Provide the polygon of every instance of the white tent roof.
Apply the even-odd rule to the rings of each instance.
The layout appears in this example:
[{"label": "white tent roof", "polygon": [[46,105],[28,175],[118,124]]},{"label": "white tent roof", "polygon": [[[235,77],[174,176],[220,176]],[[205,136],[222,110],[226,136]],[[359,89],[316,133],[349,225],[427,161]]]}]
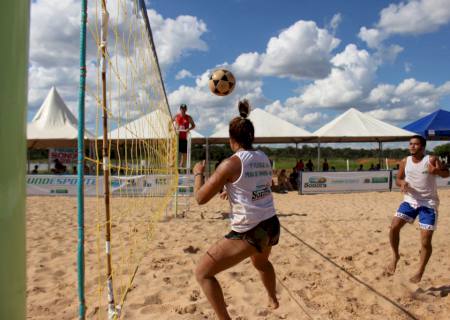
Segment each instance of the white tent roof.
[{"label": "white tent roof", "polygon": [[321,142],[358,142],[381,141],[399,141],[409,139],[414,133],[394,126],[379,120],[367,114],[361,112],[354,108],[351,108],[313,133],[313,135],[317,136]]},{"label": "white tent roof", "polygon": [[[169,115],[164,113],[160,110],[156,110],[145,115],[137,119],[123,125],[109,132],[109,138],[112,139],[124,140],[131,139],[161,139],[169,137],[169,128],[172,127],[172,121]],[[202,135],[194,130],[190,130],[190,134],[192,139],[204,137]]]},{"label": "white tent roof", "polygon": [[[54,146],[75,146],[78,135],[77,120],[70,110],[68,108],[57,91],[55,87],[52,87],[46,98],[38,111],[32,120],[27,126],[27,132],[28,146],[35,148],[42,148]],[[86,130],[85,137],[87,139],[95,138],[92,134],[87,131]]]},{"label": "white tent roof", "polygon": [[[249,117],[253,124],[255,129],[255,143],[281,143],[309,141],[314,136],[309,132],[269,113],[261,109],[257,108],[252,110]],[[228,126],[227,126],[211,135],[208,139],[211,143],[223,143],[228,142],[229,137]]]}]

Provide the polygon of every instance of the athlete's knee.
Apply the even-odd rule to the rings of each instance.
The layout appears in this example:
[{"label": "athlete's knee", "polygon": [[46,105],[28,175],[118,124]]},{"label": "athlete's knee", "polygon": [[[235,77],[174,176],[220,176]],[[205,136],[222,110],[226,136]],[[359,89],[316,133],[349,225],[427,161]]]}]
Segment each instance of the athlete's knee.
[{"label": "athlete's knee", "polygon": [[198,265],[194,271],[194,274],[197,282],[200,283],[202,283],[204,280],[208,278],[207,275],[206,270],[205,270],[199,266]]},{"label": "athlete's knee", "polygon": [[390,232],[400,232],[401,228],[404,226],[405,222],[403,220],[399,219],[394,219],[391,224],[390,228]]},{"label": "athlete's knee", "polygon": [[252,262],[255,268],[260,271],[266,271],[272,267],[272,266],[271,262],[267,259],[252,259]]},{"label": "athlete's knee", "polygon": [[197,281],[197,282],[201,283],[205,280],[211,278],[213,278],[215,274],[210,271],[212,271],[209,265],[207,264],[202,263],[202,260],[197,266],[195,270],[194,269],[194,274]]},{"label": "athlete's knee", "polygon": [[431,237],[426,236],[421,238],[421,242],[422,248],[430,250],[432,249],[432,246]]}]

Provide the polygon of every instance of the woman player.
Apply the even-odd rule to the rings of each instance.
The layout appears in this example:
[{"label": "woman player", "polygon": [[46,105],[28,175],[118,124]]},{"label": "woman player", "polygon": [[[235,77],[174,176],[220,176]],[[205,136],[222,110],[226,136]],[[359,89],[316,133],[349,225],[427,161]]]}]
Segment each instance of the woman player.
[{"label": "woman player", "polygon": [[247,118],[251,109],[247,100],[240,101],[238,105],[240,116],[233,118],[229,125],[230,146],[234,153],[231,157],[224,160],[217,168],[212,176],[204,184],[204,162],[197,163],[193,170],[195,177],[194,191],[196,201],[200,204],[206,203],[225,186],[228,198],[231,204],[231,231],[208,249],[206,253],[200,260],[195,271],[196,278],[219,319],[231,319],[227,311],[222,290],[215,275],[229,268],[250,257],[254,266],[259,272],[263,283],[268,295],[268,303],[270,308],[276,309],[279,305],[276,295],[276,279],[274,269],[269,259],[272,246],[278,243],[280,232],[280,225],[276,215],[271,191],[272,175],[272,168],[268,157],[261,151],[253,149],[254,129],[252,122]]}]

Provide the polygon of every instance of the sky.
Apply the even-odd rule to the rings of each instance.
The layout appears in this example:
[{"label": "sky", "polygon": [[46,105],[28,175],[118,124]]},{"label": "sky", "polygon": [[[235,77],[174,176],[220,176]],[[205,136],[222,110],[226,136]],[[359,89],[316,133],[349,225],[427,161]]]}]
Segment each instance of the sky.
[{"label": "sky", "polygon": [[[401,127],[439,108],[450,111],[450,0],[421,0],[399,1],[369,0],[324,1],[286,0],[269,1],[245,0],[212,1],[208,0],[147,0],[148,14],[154,35],[156,48],[172,114],[177,113],[180,103],[185,103],[197,126],[196,130],[204,135],[209,135],[227,124],[232,117],[237,115],[237,100],[247,98],[253,108],[261,108],[309,131],[313,132],[351,107],[394,125]],[[28,120],[30,121],[42,103],[51,87],[55,86],[70,109],[76,114],[79,74],[79,0],[34,0],[31,5],[29,88],[29,105]],[[228,97],[218,97],[209,92],[207,80],[211,72],[218,67],[228,69],[236,76],[236,89]]]}]

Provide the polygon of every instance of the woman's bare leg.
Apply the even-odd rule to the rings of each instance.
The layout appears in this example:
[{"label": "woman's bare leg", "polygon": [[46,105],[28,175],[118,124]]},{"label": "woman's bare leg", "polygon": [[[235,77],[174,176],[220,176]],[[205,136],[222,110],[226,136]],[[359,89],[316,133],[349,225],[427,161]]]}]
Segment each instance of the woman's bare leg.
[{"label": "woman's bare leg", "polygon": [[215,276],[217,274],[237,264],[246,258],[249,257],[258,251],[245,240],[232,240],[224,238],[220,240],[210,248],[200,260],[195,271],[196,278],[208,300],[212,306],[216,314],[220,320],[226,320],[231,319],[227,311],[222,290]]},{"label": "woman's bare leg", "polygon": [[274,269],[272,263],[268,259],[271,251],[271,247],[266,247],[261,254],[259,253],[252,256],[251,259],[254,266],[258,271],[260,275],[262,281],[266,289],[268,296],[269,300],[268,304],[269,308],[276,309],[280,306],[276,296],[276,278]]}]

